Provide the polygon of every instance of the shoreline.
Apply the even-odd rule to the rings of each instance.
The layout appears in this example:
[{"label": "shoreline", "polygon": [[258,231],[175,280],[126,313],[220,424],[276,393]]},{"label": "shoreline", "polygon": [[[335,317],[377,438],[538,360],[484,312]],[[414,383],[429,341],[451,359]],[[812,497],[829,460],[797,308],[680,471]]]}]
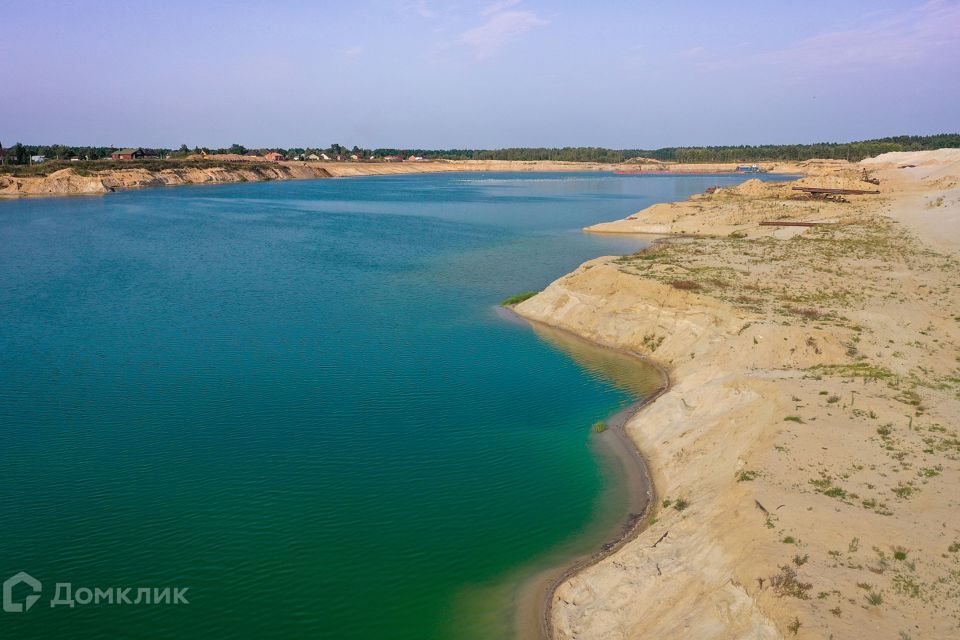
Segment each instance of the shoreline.
[{"label": "shoreline", "polygon": [[[960,154],[943,151],[869,160],[837,171],[837,166],[802,180],[820,186],[854,188],[862,168],[881,177],[881,195],[852,198],[853,203],[815,202],[799,198],[783,185],[746,184],[682,202],[656,205],[625,219],[586,230],[694,236],[683,243],[662,242],[635,256],[597,258],[560,278],[536,296],[516,306],[517,315],[560,328],[601,346],[649,354],[673,372],[671,389],[626,421],[624,430],[637,450],[645,453],[652,482],[667,500],[682,500],[684,507],[662,510],[659,518],[605,557],[567,571],[550,592],[547,627],[558,638],[702,637],[801,638],[908,628],[926,636],[943,637],[957,630],[960,614],[947,606],[954,579],[938,578],[958,560],[941,542],[960,536],[960,520],[946,515],[960,471],[947,436],[960,403],[952,349],[958,339],[956,299],[925,295],[953,282],[954,255],[931,252],[928,243],[957,248],[960,232]],[[758,226],[759,220],[832,220],[841,223],[815,229]],[[886,435],[899,423],[910,406],[910,432]],[[918,559],[904,564],[889,559],[899,540],[910,543],[897,557]],[[798,585],[792,592],[781,587],[785,579]],[[867,600],[857,585],[871,584]],[[937,226],[921,221],[936,212]]]},{"label": "shoreline", "polygon": [[[260,162],[229,160],[218,162],[214,159],[208,162],[214,166],[188,166],[173,164],[165,168],[131,166],[78,173],[75,168],[67,167],[45,175],[27,176],[0,175],[0,201],[42,197],[58,197],[72,195],[102,195],[115,192],[154,187],[211,184],[323,179],[368,176],[461,172],[533,172],[537,173],[586,172],[610,173],[636,165],[616,163],[549,161],[496,161],[484,160],[403,162],[399,163],[358,163],[315,161]],[[703,175],[722,174],[735,174],[735,163],[703,165]],[[792,167],[790,163],[764,163],[764,172],[781,172]],[[676,176],[698,175],[684,169],[695,165],[677,165]]]},{"label": "shoreline", "polygon": [[[656,371],[661,382],[651,394],[622,408],[606,419],[607,428],[602,434],[594,434],[606,439],[597,446],[608,446],[608,453],[623,463],[624,488],[627,494],[627,512],[621,517],[612,533],[605,536],[598,549],[579,553],[565,561],[540,571],[525,581],[520,590],[522,594],[517,605],[517,636],[523,638],[531,638],[535,635],[544,640],[554,639],[552,618],[553,601],[558,587],[573,576],[614,554],[644,530],[656,512],[657,492],[646,457],[625,431],[625,424],[670,390],[671,381],[668,370],[660,363],[637,352],[613,348],[587,340],[568,330],[527,318],[519,314],[511,307],[500,307],[501,313],[534,329],[541,326],[592,347],[612,351],[642,362]],[[643,504],[638,514],[632,507],[637,504]],[[531,625],[531,617],[535,614],[536,620]],[[625,467],[633,464],[634,470]]]}]

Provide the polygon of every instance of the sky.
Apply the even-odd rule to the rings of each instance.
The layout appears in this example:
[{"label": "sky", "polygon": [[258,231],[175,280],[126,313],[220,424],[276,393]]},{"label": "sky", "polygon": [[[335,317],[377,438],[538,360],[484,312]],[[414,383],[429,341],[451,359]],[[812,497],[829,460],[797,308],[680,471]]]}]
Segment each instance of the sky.
[{"label": "sky", "polygon": [[836,142],[908,134],[960,131],[960,0],[665,1],[661,0],[465,0],[273,1],[0,0],[0,86],[0,143],[176,147],[180,146],[327,147],[332,143],[387,148],[496,148],[514,146],[595,146],[648,149],[669,146]]}]

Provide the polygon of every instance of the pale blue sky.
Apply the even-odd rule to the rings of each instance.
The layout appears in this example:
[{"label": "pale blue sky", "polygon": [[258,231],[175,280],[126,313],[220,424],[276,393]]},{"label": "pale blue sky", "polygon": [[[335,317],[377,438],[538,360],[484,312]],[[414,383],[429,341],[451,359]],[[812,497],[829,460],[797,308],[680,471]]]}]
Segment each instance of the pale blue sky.
[{"label": "pale blue sky", "polygon": [[0,102],[0,142],[164,146],[325,146],[333,142],[383,147],[600,146],[630,148],[709,144],[744,144],[836,141],[960,130],[960,0],[808,0],[796,2],[738,0],[727,2],[492,0],[488,1],[378,0],[347,2],[299,1],[94,1],[0,0],[3,98]]}]

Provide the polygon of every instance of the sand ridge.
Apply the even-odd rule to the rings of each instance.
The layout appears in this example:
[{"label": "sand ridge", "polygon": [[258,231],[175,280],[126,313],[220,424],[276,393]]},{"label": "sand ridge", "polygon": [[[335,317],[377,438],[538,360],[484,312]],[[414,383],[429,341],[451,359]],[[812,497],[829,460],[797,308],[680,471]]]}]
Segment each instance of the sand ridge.
[{"label": "sand ridge", "polygon": [[[620,551],[568,580],[557,590],[552,609],[557,638],[751,638],[956,637],[960,630],[960,435],[955,417],[960,414],[960,260],[958,254],[960,203],[952,180],[960,174],[960,157],[952,150],[879,158],[856,165],[808,162],[806,181],[816,185],[859,183],[864,171],[880,180],[879,195],[847,196],[847,202],[814,201],[784,185],[755,183],[668,205],[656,205],[625,220],[592,227],[590,231],[655,233],[682,236],[633,256],[597,258],[515,308],[523,316],[564,328],[599,343],[649,354],[669,368],[675,387],[629,422],[626,430],[648,459],[661,503],[654,524]],[[834,222],[819,227],[760,227],[758,222],[770,219]]]}]

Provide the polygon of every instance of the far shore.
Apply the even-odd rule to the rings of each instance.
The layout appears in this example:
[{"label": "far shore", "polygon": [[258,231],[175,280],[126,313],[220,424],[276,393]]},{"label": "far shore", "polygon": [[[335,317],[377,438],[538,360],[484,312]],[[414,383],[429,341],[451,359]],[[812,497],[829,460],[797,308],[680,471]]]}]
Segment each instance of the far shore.
[{"label": "far shore", "polygon": [[[118,191],[142,188],[191,184],[224,184],[262,181],[319,179],[341,177],[453,172],[609,172],[620,171],[644,173],[643,168],[631,163],[617,164],[585,162],[537,161],[453,160],[380,162],[283,161],[277,162],[242,160],[210,156],[181,161],[177,160],[130,161],[129,169],[121,161],[109,162],[109,168],[97,169],[97,162],[87,162],[78,167],[67,166],[48,173],[31,173],[22,175],[0,173],[0,198],[43,197],[74,195],[100,195]],[[734,163],[717,164],[668,165],[668,174],[689,175],[693,173],[735,173],[738,165]],[[764,172],[791,172],[797,170],[797,165],[789,163],[762,163],[757,167]]]}]

